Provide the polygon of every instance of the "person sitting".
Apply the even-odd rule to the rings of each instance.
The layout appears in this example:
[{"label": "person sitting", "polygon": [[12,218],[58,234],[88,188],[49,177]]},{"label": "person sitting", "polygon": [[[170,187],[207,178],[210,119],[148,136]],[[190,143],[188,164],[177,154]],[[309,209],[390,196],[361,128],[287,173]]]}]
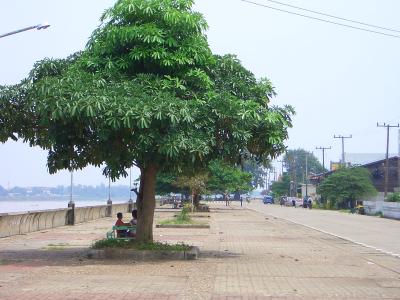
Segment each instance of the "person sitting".
[{"label": "person sitting", "polygon": [[137,216],[137,210],[135,209],[133,210],[132,211],[132,219],[131,219],[129,224],[135,228],[133,228],[128,230],[128,236],[131,237],[135,237],[136,235]]},{"label": "person sitting", "polygon": [[[115,226],[131,226],[131,223],[125,223],[122,221],[123,215],[120,211],[118,214],[117,212],[117,220],[115,224]],[[128,230],[117,230],[117,237],[120,238],[127,237],[128,235]]]},{"label": "person sitting", "polygon": [[132,219],[130,220],[130,224],[133,225],[137,225],[137,209],[133,209],[135,210],[132,210]]}]

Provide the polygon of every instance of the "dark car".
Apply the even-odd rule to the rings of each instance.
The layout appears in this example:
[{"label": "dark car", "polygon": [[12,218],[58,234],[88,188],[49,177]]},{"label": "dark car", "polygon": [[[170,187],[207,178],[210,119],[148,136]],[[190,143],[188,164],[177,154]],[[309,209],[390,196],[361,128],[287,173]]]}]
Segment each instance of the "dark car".
[{"label": "dark car", "polygon": [[274,204],[274,200],[272,196],[267,196],[269,195],[265,196],[264,195],[263,202],[265,204]]}]

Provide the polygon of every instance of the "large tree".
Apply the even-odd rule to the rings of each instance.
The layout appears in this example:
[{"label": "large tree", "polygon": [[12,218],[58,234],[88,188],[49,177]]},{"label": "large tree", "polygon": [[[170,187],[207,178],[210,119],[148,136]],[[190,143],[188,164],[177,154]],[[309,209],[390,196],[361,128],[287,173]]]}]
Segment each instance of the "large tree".
[{"label": "large tree", "polygon": [[367,169],[359,167],[354,168],[346,168],[337,171],[325,178],[319,186],[317,192],[326,199],[327,199],[331,202],[333,206],[347,208],[349,205],[352,209],[355,205],[355,201],[363,197],[375,195],[377,192],[371,181],[371,175]]},{"label": "large tree", "polygon": [[[267,79],[257,80],[252,73],[245,69],[234,56],[212,56],[204,32],[208,25],[200,14],[192,11],[193,0],[120,0],[101,17],[102,23],[93,33],[85,50],[66,59],[46,59],[36,64],[27,79],[12,87],[0,87],[0,105],[6,107],[10,112],[0,112],[0,126],[0,135],[1,141],[17,137],[48,150],[48,167],[51,174],[62,169],[76,169],[91,165],[100,166],[105,163],[104,174],[114,179],[127,174],[125,170],[135,164],[141,171],[139,194],[137,199],[138,207],[137,239],[143,241],[153,240],[152,228],[154,215],[156,175],[161,171],[194,170],[204,167],[208,161],[217,158],[236,163],[245,152],[259,161],[275,157],[285,149],[283,142],[287,137],[287,128],[291,126],[292,107],[281,108],[270,105],[270,97],[274,94],[272,85]],[[20,112],[13,113],[18,108]]]},{"label": "large tree", "polygon": [[314,154],[303,149],[296,149],[294,150],[287,150],[284,156],[283,160],[287,171],[290,175],[293,181],[298,183],[301,182],[306,183],[306,157],[307,155],[308,175],[311,173],[317,174],[321,173],[325,171],[322,165]]}]

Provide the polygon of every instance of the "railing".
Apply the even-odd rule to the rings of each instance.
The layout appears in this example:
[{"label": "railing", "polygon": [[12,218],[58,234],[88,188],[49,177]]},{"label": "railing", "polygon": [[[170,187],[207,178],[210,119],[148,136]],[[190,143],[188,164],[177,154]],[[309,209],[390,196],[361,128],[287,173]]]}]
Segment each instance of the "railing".
[{"label": "railing", "polygon": [[76,207],[73,202],[68,204],[69,207],[64,209],[57,209],[11,213],[0,214],[0,238],[15,235],[59,227],[67,225],[72,225],[115,215],[119,212],[131,212],[134,206],[133,202],[129,202],[121,204],[113,204],[110,200],[107,205],[92,206],[86,207]]}]

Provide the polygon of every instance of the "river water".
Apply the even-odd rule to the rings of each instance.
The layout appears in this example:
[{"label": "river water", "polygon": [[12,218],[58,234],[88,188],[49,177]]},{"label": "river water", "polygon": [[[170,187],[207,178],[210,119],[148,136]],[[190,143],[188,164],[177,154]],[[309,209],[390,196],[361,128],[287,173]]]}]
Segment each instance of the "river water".
[{"label": "river water", "polygon": [[[69,197],[61,197],[45,199],[44,198],[24,197],[15,198],[13,197],[0,197],[0,213],[21,212],[42,210],[51,209],[63,208],[67,208],[69,200]],[[76,207],[94,206],[99,205],[104,205],[107,203],[107,199],[87,198],[81,198],[77,197],[73,199],[75,203]],[[130,199],[124,198],[112,198],[112,203],[125,203]]]}]

